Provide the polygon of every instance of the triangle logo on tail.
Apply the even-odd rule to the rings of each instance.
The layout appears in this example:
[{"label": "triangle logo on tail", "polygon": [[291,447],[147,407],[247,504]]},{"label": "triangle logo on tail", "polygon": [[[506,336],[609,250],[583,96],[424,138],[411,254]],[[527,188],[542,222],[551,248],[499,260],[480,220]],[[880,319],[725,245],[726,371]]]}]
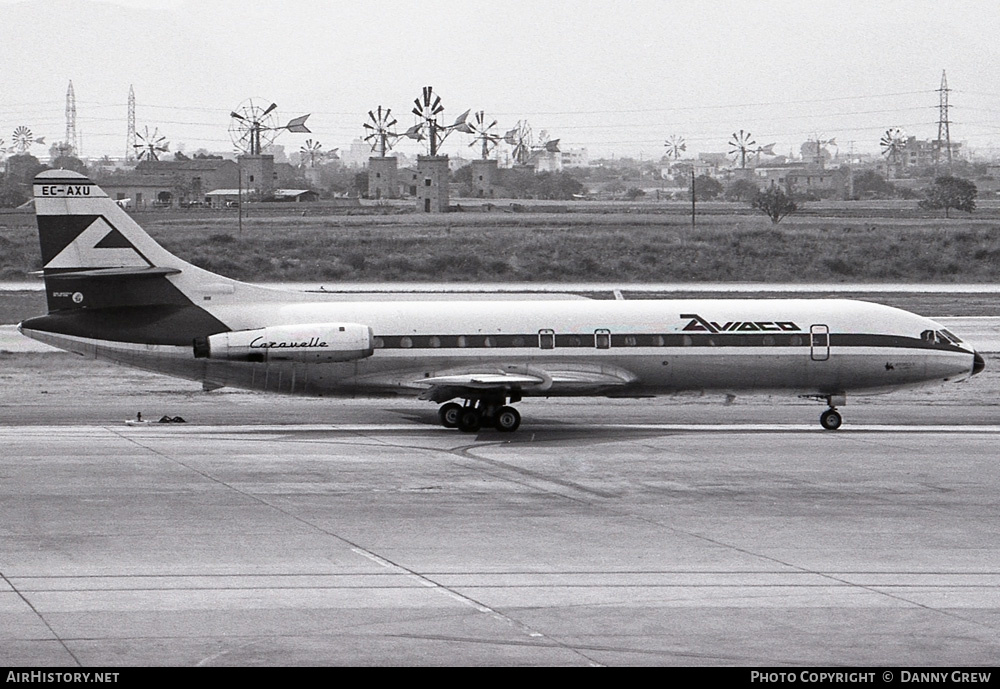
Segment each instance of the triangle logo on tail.
[{"label": "triangle logo on tail", "polygon": [[107,222],[104,218],[99,216],[60,252],[44,265],[44,269],[138,267],[148,267],[152,265],[131,243],[122,233]]}]

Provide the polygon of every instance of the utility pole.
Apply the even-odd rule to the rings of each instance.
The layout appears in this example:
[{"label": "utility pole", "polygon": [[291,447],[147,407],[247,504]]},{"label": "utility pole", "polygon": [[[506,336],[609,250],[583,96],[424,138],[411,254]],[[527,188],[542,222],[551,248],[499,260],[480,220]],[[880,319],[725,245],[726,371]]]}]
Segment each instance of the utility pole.
[{"label": "utility pole", "polygon": [[849,142],[850,144],[849,174],[848,185],[848,189],[847,200],[852,200],[854,197],[854,142],[853,140]]},{"label": "utility pole", "polygon": [[239,235],[242,236],[243,226],[242,199],[242,167],[239,165],[238,172],[238,229]]},{"label": "utility pole", "polygon": [[695,226],[696,198],[695,187],[695,173],[694,168],[692,165],[691,176],[691,224],[693,229]]}]

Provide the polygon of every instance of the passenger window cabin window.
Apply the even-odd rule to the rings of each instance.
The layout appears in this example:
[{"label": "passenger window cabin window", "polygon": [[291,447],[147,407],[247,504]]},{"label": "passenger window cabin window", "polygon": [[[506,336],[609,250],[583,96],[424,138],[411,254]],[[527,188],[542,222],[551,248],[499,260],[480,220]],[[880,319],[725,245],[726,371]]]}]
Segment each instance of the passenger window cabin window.
[{"label": "passenger window cabin window", "polygon": [[555,335],[553,330],[539,330],[539,349],[554,349],[555,345]]},{"label": "passenger window cabin window", "polygon": [[611,340],[610,331],[602,329],[595,332],[595,346],[599,349],[609,349],[611,345]]}]

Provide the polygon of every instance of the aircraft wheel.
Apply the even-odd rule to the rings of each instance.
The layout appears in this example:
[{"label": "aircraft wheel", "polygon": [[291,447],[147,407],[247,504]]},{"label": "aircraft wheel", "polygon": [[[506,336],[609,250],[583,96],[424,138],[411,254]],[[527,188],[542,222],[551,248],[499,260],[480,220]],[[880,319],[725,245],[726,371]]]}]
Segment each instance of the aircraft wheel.
[{"label": "aircraft wheel", "polygon": [[482,422],[482,418],[480,413],[477,409],[471,408],[463,408],[459,416],[458,427],[462,432],[479,432]]},{"label": "aircraft wheel", "polygon": [[457,403],[451,402],[440,406],[438,413],[441,424],[446,428],[457,428],[459,425],[459,420],[463,407]]},{"label": "aircraft wheel", "polygon": [[829,430],[835,430],[839,429],[842,423],[842,416],[834,409],[829,409],[823,413],[820,418],[820,422],[824,429]]},{"label": "aircraft wheel", "polygon": [[497,430],[503,432],[514,432],[519,426],[521,421],[521,417],[519,413],[515,408],[508,406],[504,406],[498,412],[495,417],[495,425]]}]

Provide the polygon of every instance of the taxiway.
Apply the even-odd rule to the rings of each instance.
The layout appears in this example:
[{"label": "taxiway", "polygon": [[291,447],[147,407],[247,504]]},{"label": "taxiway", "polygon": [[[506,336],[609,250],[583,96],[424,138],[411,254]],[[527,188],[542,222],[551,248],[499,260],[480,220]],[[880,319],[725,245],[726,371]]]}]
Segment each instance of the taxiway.
[{"label": "taxiway", "polygon": [[413,402],[337,403],[364,415],[334,423],[177,424],[126,426],[123,422],[0,425],[0,664],[21,666],[220,665],[991,665],[1000,653],[1000,474],[996,459],[1000,413],[970,419],[960,408],[938,407],[936,423],[899,425],[895,406],[872,406],[836,433],[823,432],[809,413],[808,423],[788,423],[803,405],[792,405],[766,423],[747,422],[742,405],[686,405],[701,412],[691,423],[651,423],[639,402],[608,404],[602,421],[584,421],[580,403],[534,403],[522,430],[509,437],[488,430],[472,437],[406,416]]}]

